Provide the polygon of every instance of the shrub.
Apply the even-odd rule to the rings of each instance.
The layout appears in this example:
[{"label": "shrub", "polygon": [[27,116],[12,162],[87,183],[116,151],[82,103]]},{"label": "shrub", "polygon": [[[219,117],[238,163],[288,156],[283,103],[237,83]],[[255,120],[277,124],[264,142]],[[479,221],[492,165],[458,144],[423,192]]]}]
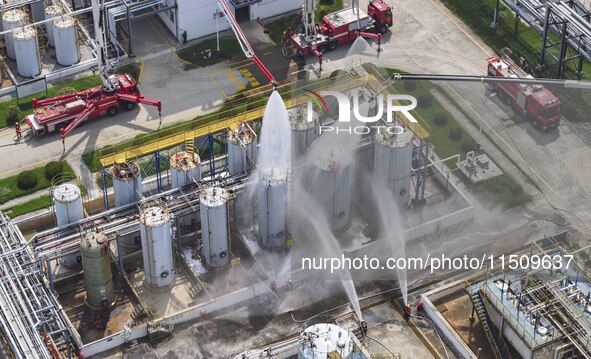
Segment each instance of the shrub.
[{"label": "shrub", "polygon": [[16,105],[9,105],[6,110],[7,120],[7,124],[9,125],[13,125],[19,120],[20,114],[20,108]]},{"label": "shrub", "polygon": [[474,151],[476,146],[476,142],[474,140],[470,139],[467,139],[463,141],[461,145],[461,149],[462,153],[466,153],[472,151]]},{"label": "shrub", "polygon": [[434,116],[433,120],[434,124],[440,127],[442,127],[446,125],[448,120],[447,115],[447,113],[443,111],[438,111]]},{"label": "shrub", "polygon": [[49,180],[51,180],[57,176],[62,174],[64,170],[64,166],[62,161],[51,161],[45,165],[45,178]]},{"label": "shrub", "polygon": [[329,76],[330,79],[334,79],[338,77],[346,74],[346,72],[344,70],[338,69],[334,71],[329,75]]},{"label": "shrub", "polygon": [[17,178],[17,185],[19,188],[24,190],[34,188],[37,184],[37,177],[35,173],[31,171],[24,171],[20,173],[19,174]]},{"label": "shrub", "polygon": [[433,97],[431,93],[429,92],[421,94],[418,97],[418,106],[421,107],[428,108],[432,106],[433,101]]},{"label": "shrub", "polygon": [[403,81],[403,86],[405,90],[412,91],[416,90],[417,86],[417,85],[416,81],[410,80],[406,80],[408,81]]},{"label": "shrub", "polygon": [[68,94],[75,93],[76,91],[77,90],[72,87],[69,87],[67,86],[60,89],[57,94],[59,96],[67,95]]},{"label": "shrub", "polygon": [[463,135],[461,128],[457,127],[453,128],[452,127],[449,131],[449,139],[457,142],[461,140]]}]

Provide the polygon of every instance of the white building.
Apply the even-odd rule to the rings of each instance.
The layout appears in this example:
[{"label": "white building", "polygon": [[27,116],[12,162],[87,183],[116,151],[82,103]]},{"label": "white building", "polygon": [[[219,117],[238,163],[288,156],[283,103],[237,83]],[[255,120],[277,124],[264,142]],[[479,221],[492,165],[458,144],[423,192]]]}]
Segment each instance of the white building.
[{"label": "white building", "polygon": [[[183,32],[187,32],[187,40],[190,40],[216,33],[216,17],[219,12],[219,8],[216,0],[164,0],[164,4],[159,5],[160,8],[175,7],[172,9],[160,12],[159,15],[172,34],[181,42]],[[227,4],[233,12],[238,21],[256,20],[258,18],[262,19],[281,14],[301,8],[302,4],[300,0],[226,0]],[[217,25],[220,31],[227,30],[229,26],[226,20],[222,16],[218,21]]]}]

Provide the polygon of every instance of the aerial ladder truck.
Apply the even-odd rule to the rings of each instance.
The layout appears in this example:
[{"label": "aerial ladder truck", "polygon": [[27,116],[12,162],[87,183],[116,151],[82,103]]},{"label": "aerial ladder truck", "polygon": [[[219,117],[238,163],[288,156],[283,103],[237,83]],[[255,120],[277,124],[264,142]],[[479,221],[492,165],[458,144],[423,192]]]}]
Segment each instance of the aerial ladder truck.
[{"label": "aerial ladder truck", "polygon": [[304,0],[301,17],[301,33],[297,33],[289,27],[283,35],[281,45],[282,54],[286,57],[314,55],[319,59],[320,70],[322,70],[323,53],[335,49],[337,45],[353,41],[359,37],[374,38],[378,40],[378,51],[381,51],[381,35],[386,33],[393,23],[392,8],[382,0],[371,0],[368,5],[367,14],[360,9],[358,0],[354,1],[352,6],[326,15],[322,18],[320,25],[315,23],[316,0]]}]

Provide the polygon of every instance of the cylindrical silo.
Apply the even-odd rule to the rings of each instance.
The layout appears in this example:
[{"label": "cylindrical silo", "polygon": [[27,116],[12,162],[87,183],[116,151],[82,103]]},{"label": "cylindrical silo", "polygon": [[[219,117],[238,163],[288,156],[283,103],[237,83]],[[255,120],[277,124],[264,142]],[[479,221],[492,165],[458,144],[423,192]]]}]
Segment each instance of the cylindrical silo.
[{"label": "cylindrical silo", "polygon": [[401,207],[406,206],[410,200],[411,179],[413,152],[413,136],[412,132],[405,128],[399,127],[391,127],[386,131],[380,131],[376,136],[374,158],[374,174],[377,178],[386,182],[387,187],[393,191],[397,204]]},{"label": "cylindrical silo", "polygon": [[165,204],[160,202],[147,202],[140,205],[140,227],[145,277],[145,282],[148,286],[155,287],[163,287],[171,285],[174,279],[174,269],[170,215]]},{"label": "cylindrical silo", "polygon": [[78,44],[78,35],[75,20],[72,16],[66,15],[53,21],[53,33],[57,62],[63,66],[69,66],[78,63],[80,59],[80,56]]},{"label": "cylindrical silo", "polygon": [[80,243],[85,286],[86,290],[85,304],[92,309],[100,309],[107,310],[115,301],[115,296],[113,287],[111,267],[110,263],[109,242],[104,234],[95,232],[88,232],[82,236]]},{"label": "cylindrical silo", "polygon": [[[21,26],[25,25],[25,14],[22,10],[18,9],[12,9],[4,12],[2,19],[2,25],[4,31],[8,31]],[[5,40],[7,55],[9,58],[15,60],[16,58],[12,32],[5,33]]]},{"label": "cylindrical silo", "polygon": [[256,152],[257,148],[256,137],[247,125],[243,124],[236,130],[230,131],[228,137],[228,168],[230,175],[232,175],[244,172],[250,171],[256,162]]},{"label": "cylindrical silo", "polygon": [[287,239],[287,187],[287,171],[278,169],[274,169],[266,173],[262,173],[260,177],[258,205],[259,233],[259,242],[261,246],[266,249],[281,249],[285,248]]},{"label": "cylindrical silo", "polygon": [[[42,0],[31,4],[31,13],[33,18],[33,22],[37,22],[45,20],[44,13],[44,3]],[[43,25],[39,25],[44,27],[46,27]]]},{"label": "cylindrical silo", "polygon": [[311,183],[313,196],[317,199],[328,216],[333,231],[338,232],[346,230],[350,223],[351,192],[352,180],[352,158],[340,148],[336,148],[325,152],[316,153],[312,160],[315,165],[317,173],[311,176],[316,179]]},{"label": "cylindrical silo", "polygon": [[114,165],[111,169],[115,199],[115,205],[118,207],[139,201],[142,197],[142,181],[140,167],[134,162],[129,161],[124,163]]},{"label": "cylindrical silo", "polygon": [[230,260],[229,246],[228,215],[228,209],[229,193],[225,189],[217,187],[209,187],[201,191],[200,196],[200,212],[202,236],[202,255],[205,265],[211,268],[221,268],[229,264]]},{"label": "cylindrical silo", "polygon": [[[57,17],[61,14],[61,9],[59,6],[55,5],[50,5],[45,8],[45,18],[46,20]],[[55,46],[54,35],[54,28],[53,23],[54,22],[50,21],[46,23],[46,27],[47,41],[50,46],[53,47]]]},{"label": "cylindrical silo", "polygon": [[320,323],[306,328],[301,335],[301,344],[297,359],[314,359],[334,357],[349,359],[353,352],[354,342],[349,332],[343,328],[334,324]]},{"label": "cylindrical silo", "polygon": [[39,48],[37,34],[35,28],[32,26],[23,26],[25,27],[16,28],[12,30],[14,46],[16,58],[18,74],[24,77],[33,77],[39,75],[41,71],[41,63],[39,53]]},{"label": "cylindrical silo", "polygon": [[302,156],[308,149],[317,136],[317,127],[319,119],[318,112],[314,111],[311,101],[306,105],[301,105],[288,111],[291,126],[292,140],[292,158],[296,159]]},{"label": "cylindrical silo", "polygon": [[192,184],[201,180],[200,165],[200,158],[196,153],[190,152],[180,151],[171,156],[170,160],[171,182],[172,188],[181,188],[189,184]]},{"label": "cylindrical silo", "polygon": [[[70,184],[61,184],[53,190],[53,200],[57,226],[59,227],[82,220],[84,217],[83,203],[80,189],[76,185]],[[61,257],[59,261],[61,265],[70,268],[76,267],[79,262],[79,254],[77,253],[72,254]]]}]

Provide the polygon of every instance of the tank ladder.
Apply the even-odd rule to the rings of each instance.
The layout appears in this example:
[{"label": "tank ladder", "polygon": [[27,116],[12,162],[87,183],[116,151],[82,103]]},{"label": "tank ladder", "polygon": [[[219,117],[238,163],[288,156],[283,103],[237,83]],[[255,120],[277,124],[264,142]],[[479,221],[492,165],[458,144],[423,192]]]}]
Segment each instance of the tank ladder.
[{"label": "tank ladder", "polygon": [[470,296],[473,306],[473,310],[477,315],[491,347],[494,355],[496,359],[511,359],[510,354],[502,335],[491,320],[486,309],[482,298],[480,294],[480,290],[475,290]]},{"label": "tank ladder", "polygon": [[[150,264],[154,264],[154,255],[153,236],[151,228],[146,227],[145,234],[146,232],[146,244],[147,248],[145,249],[147,254],[148,261]],[[155,272],[154,274],[154,265],[150,265],[148,266],[149,270],[148,276],[149,275],[153,278],[157,277]]]}]

